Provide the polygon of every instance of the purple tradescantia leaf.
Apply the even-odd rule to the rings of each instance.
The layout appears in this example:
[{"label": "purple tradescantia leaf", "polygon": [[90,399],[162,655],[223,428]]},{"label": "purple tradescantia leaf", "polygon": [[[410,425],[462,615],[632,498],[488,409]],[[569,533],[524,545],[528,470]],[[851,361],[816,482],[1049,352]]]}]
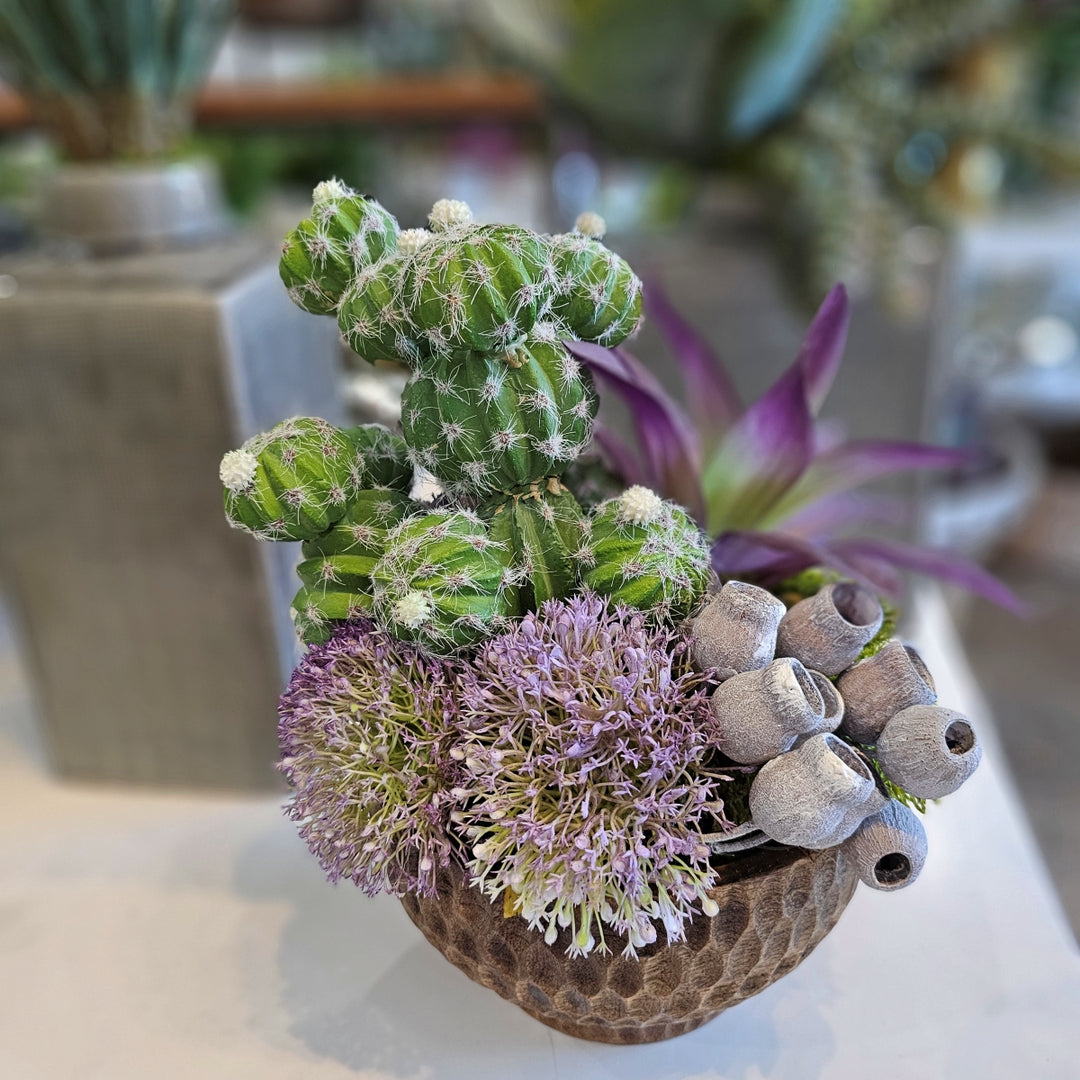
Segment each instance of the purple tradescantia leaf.
[{"label": "purple tradescantia leaf", "polygon": [[683,382],[688,411],[698,429],[704,455],[708,455],[722,435],[741,414],[743,410],[739,396],[723,364],[703,337],[687,323],[671,303],[666,293],[657,282],[649,282],[644,292],[645,312],[667,341],[678,365]]},{"label": "purple tradescantia leaf", "polygon": [[565,343],[569,351],[589,367],[593,374],[617,391],[627,405],[644,458],[644,471],[650,486],[663,495],[680,503],[700,522],[704,517],[704,504],[701,490],[699,453],[692,434],[692,426],[685,414],[663,389],[655,378],[631,353],[617,349],[611,350],[587,343],[574,341]]},{"label": "purple tradescantia leaf", "polygon": [[834,418],[823,419],[818,417],[815,418],[814,449],[815,457],[833,451],[847,442],[847,425],[841,420]]},{"label": "purple tradescantia leaf", "polygon": [[757,401],[749,407],[727,434],[717,452],[712,455],[703,478],[708,516],[708,530],[715,534],[733,529],[752,528],[759,525],[802,475],[813,458],[814,424],[807,405],[804,374],[796,363]]},{"label": "purple tradescantia leaf", "polygon": [[846,290],[843,284],[837,284],[829,292],[808,328],[795,362],[803,371],[809,408],[813,415],[818,413],[831,387],[842,360],[850,319],[850,307]]},{"label": "purple tradescantia leaf", "polygon": [[962,556],[946,551],[921,547],[893,540],[870,538],[854,538],[837,541],[830,545],[841,557],[856,560],[863,564],[871,560],[933,576],[948,583],[957,585],[1018,614],[1028,614],[1029,607],[1004,584],[986,570]]},{"label": "purple tradescantia leaf", "polygon": [[872,588],[878,588],[859,568],[825,544],[783,533],[746,530],[732,530],[721,535],[713,543],[711,554],[713,568],[723,578],[746,576],[765,585],[775,584],[803,570],[813,567],[828,566]]},{"label": "purple tradescantia leaf", "polygon": [[898,600],[902,598],[904,591],[904,579],[899,569],[883,560],[843,550],[843,540],[830,542],[827,546],[834,569],[846,564],[854,568],[862,575],[865,583],[882,595]]},{"label": "purple tradescantia leaf", "polygon": [[781,522],[784,533],[822,540],[852,528],[872,524],[900,525],[908,519],[910,509],[903,499],[872,493],[840,492],[804,505]]},{"label": "purple tradescantia leaf", "polygon": [[771,510],[764,524],[774,527],[807,505],[824,498],[886,476],[908,471],[953,468],[970,462],[973,456],[967,451],[912,442],[885,440],[855,440],[841,445],[816,456],[800,479]]}]

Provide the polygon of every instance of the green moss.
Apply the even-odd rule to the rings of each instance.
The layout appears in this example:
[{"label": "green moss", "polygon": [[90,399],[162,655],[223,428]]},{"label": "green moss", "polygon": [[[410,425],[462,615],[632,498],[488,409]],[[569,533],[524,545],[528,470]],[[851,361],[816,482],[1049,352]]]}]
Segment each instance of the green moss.
[{"label": "green moss", "polygon": [[884,613],[882,625],[877,635],[864,647],[859,656],[860,660],[874,655],[894,636],[899,618],[899,609],[895,604],[883,597],[879,597]]},{"label": "green moss", "polygon": [[805,570],[783,581],[772,590],[789,608],[801,600],[814,595],[827,585],[842,580],[842,576],[837,572],[821,567],[814,567]]},{"label": "green moss", "polygon": [[889,797],[922,814],[926,814],[927,800],[912,795],[886,777],[878,761],[868,754],[869,759],[882,782]]},{"label": "green moss", "polygon": [[749,792],[756,770],[752,773],[738,772],[730,772],[731,780],[723,784],[721,791],[724,807],[724,815],[732,823],[738,825],[749,821],[751,816],[749,805]]}]

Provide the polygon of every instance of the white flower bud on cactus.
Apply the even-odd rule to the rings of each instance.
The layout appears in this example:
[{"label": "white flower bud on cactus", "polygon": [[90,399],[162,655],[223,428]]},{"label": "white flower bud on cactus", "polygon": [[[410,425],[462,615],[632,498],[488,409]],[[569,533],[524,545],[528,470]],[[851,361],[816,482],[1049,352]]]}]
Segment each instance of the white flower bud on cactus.
[{"label": "white flower bud on cactus", "polygon": [[430,619],[433,613],[432,601],[420,591],[412,590],[399,599],[393,606],[392,615],[394,621],[411,629],[417,629]]},{"label": "white flower bud on cactus", "polygon": [[647,487],[640,485],[634,485],[626,490],[619,498],[619,514],[624,521],[637,525],[648,525],[657,520],[663,509],[663,501],[660,496]]},{"label": "white flower bud on cactus", "polygon": [[312,196],[313,204],[317,205],[346,197],[354,193],[352,189],[336,178],[332,178],[315,185]]},{"label": "white flower bud on cactus", "polygon": [[227,451],[222,458],[219,469],[219,477],[223,485],[230,491],[238,493],[248,488],[255,479],[258,463],[256,456],[243,448]]},{"label": "white flower bud on cactus", "polygon": [[606,223],[603,217],[593,211],[585,211],[577,217],[574,227],[575,231],[600,241],[606,233]]},{"label": "white flower bud on cactus", "polygon": [[429,230],[422,228],[410,228],[402,231],[398,237],[398,252],[403,255],[412,255],[426,243],[432,239],[433,235]]},{"label": "white flower bud on cactus", "polygon": [[448,199],[439,199],[433,206],[429,216],[429,221],[433,229],[444,231],[456,225],[468,224],[472,219],[472,212],[468,204],[463,201]]}]

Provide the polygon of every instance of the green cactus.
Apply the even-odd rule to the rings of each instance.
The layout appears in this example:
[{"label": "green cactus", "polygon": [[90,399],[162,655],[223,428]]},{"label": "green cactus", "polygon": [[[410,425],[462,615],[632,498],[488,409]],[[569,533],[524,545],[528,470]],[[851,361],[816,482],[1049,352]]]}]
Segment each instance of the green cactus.
[{"label": "green cactus", "polygon": [[431,359],[417,369],[402,396],[402,427],[415,463],[429,470],[451,490],[483,494],[527,487],[530,483],[560,474],[589,441],[597,404],[590,377],[561,345],[532,339],[515,354],[514,365],[499,357],[472,352],[459,359]]},{"label": "green cactus", "polygon": [[529,229],[509,225],[455,225],[423,244],[404,266],[404,296],[409,318],[428,353],[440,357],[459,356],[470,351],[504,353],[520,344],[543,316],[553,297],[555,278],[548,242]]},{"label": "green cactus", "polygon": [[356,594],[327,585],[305,585],[299,589],[292,602],[291,614],[298,638],[306,645],[323,643],[330,637],[336,626],[370,614],[371,606],[370,596]]},{"label": "green cactus", "polygon": [[355,490],[357,449],[346,433],[323,419],[299,417],[284,421],[244,443],[242,447],[224,454],[219,472],[223,484],[226,516],[232,525],[269,540],[309,540],[321,534],[344,515]]},{"label": "green cactus", "polygon": [[491,537],[485,524],[473,513],[460,511],[420,513],[405,519],[388,534],[382,555],[373,568],[375,618],[397,637],[417,642],[434,652],[446,652],[476,643],[505,625],[508,618],[518,613],[518,601],[506,548]]},{"label": "green cactus", "polygon": [[618,497],[601,504],[592,514],[590,535],[576,554],[581,567],[581,585],[616,602],[651,611],[666,619],[687,616],[705,593],[710,579],[710,556],[701,532],[680,507],[665,501],[648,489],[635,485]]},{"label": "green cactus", "polygon": [[344,339],[356,354],[371,363],[381,359],[396,359],[410,364],[417,363],[426,352],[418,333],[408,318],[403,301],[403,282],[407,258],[395,256],[386,258],[359,271],[343,296],[338,311],[338,325]]},{"label": "green cactus", "polygon": [[616,346],[636,330],[642,314],[642,290],[640,281],[625,261],[599,242],[605,230],[603,220],[597,215],[588,213],[579,216],[574,232],[551,237],[551,245],[557,281],[555,300],[552,305],[553,314],[568,325],[572,337],[610,347]]},{"label": "green cactus", "polygon": [[326,640],[336,622],[371,613],[374,588],[372,572],[385,547],[388,533],[408,516],[414,506],[405,495],[392,490],[371,489],[358,492],[344,516],[324,534],[302,545],[303,561],[296,567],[303,584],[293,602],[298,632],[305,644]]},{"label": "green cactus", "polygon": [[[221,471],[229,520],[266,538],[304,540],[295,607],[296,628],[307,643],[325,640],[340,621],[367,615],[395,635],[438,653],[473,646],[513,617],[583,587],[667,617],[686,614],[703,594],[711,574],[704,541],[685,513],[644,489],[631,489],[585,513],[563,478],[589,441],[598,405],[591,378],[561,342],[573,336],[613,346],[634,330],[641,315],[641,285],[625,262],[602,246],[603,222],[595,215],[581,215],[573,233],[548,239],[513,225],[474,225],[466,204],[440,199],[429,216],[430,229],[399,230],[389,213],[334,181],[316,188],[313,215],[291,235],[281,272],[297,302],[313,311],[335,312],[344,338],[364,359],[396,358],[413,368],[402,398],[402,438],[375,424],[342,431],[320,420],[294,419],[225,456]],[[431,473],[443,487],[442,503],[420,511],[408,498],[417,466]]]},{"label": "green cactus", "polygon": [[305,310],[315,314],[330,314],[334,312],[356,273],[395,249],[398,231],[397,221],[378,202],[358,194],[335,179],[318,185],[313,194],[313,213],[289,233],[282,247],[279,271],[293,301]]},{"label": "green cactus", "polygon": [[527,492],[515,494],[497,503],[490,512],[491,536],[511,551],[511,563],[520,591],[520,605],[523,610],[533,610],[548,599],[565,596],[572,593],[577,582],[577,566],[571,554],[583,544],[588,528],[588,524],[574,496],[553,477],[541,484],[533,484]]},{"label": "green cactus", "polygon": [[353,446],[354,456],[350,471],[350,481],[354,490],[359,492],[367,488],[388,488],[394,491],[407,493],[412,486],[413,470],[406,441],[382,425],[373,423],[346,429],[344,433]]}]

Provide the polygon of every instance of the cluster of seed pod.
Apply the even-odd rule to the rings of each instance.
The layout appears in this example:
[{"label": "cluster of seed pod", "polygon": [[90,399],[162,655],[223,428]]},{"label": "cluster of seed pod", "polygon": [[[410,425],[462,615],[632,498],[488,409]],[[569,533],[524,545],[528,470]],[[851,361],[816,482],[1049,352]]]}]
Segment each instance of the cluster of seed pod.
[{"label": "cluster of seed pod", "polygon": [[[977,768],[982,752],[969,719],[937,704],[934,683],[917,651],[894,637],[877,646],[883,619],[881,604],[871,592],[852,582],[835,582],[789,608],[769,592],[744,582],[728,581],[690,622],[694,664],[721,679],[709,702],[716,725],[715,748],[736,763],[758,767],[749,791],[750,821],[731,835],[732,851],[768,839],[813,850],[841,846],[856,862],[862,880],[876,889],[897,889],[915,880],[926,858],[926,836],[919,819],[907,806],[890,797],[881,777],[918,799],[936,799],[957,790]],[[723,836],[715,848],[726,850]]]}]

